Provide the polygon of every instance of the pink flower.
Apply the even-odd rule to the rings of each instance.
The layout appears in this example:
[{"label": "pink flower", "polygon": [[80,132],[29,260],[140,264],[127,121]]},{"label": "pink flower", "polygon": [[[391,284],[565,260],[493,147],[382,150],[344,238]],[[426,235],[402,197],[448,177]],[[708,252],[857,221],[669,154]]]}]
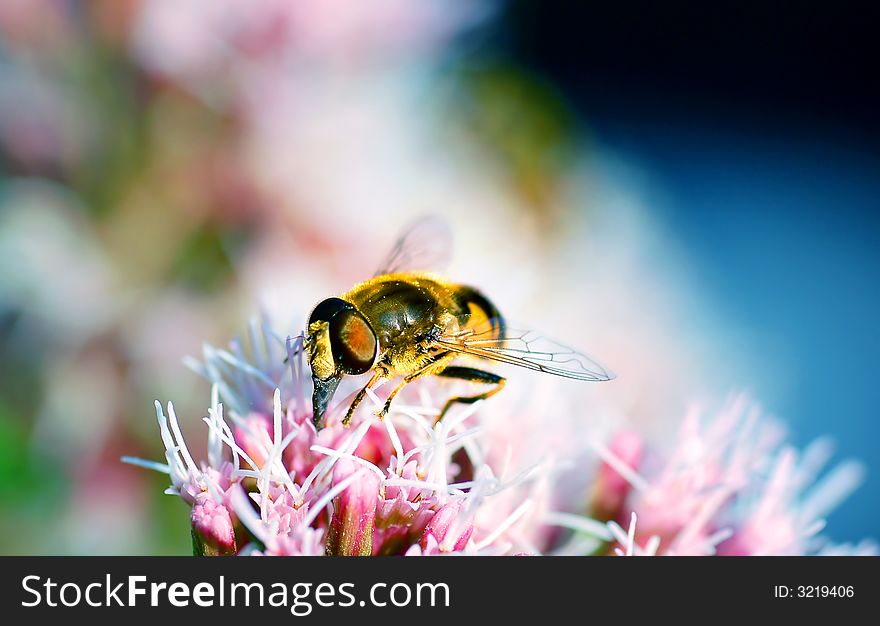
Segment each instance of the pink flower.
[{"label": "pink flower", "polygon": [[[212,381],[211,405],[204,420],[208,430],[207,461],[196,462],[185,442],[173,405],[155,407],[167,463],[125,459],[170,475],[169,492],[187,502],[196,554],[285,555],[595,554],[652,555],[871,553],[875,545],[833,546],[819,536],[825,515],[861,481],[861,466],[849,461],[820,477],[831,452],[827,443],[820,441],[801,454],[780,444],[780,429],[742,396],[709,420],[695,410],[686,415],[670,448],[653,445],[634,432],[622,431],[605,443],[587,440],[563,442],[577,461],[544,457],[537,464],[517,467],[516,455],[528,453],[536,440],[514,438],[515,429],[497,430],[505,421],[502,402],[460,408],[433,425],[433,417],[449,391],[431,379],[408,385],[383,421],[373,413],[384,404],[387,386],[371,392],[346,429],[338,421],[347,404],[344,398],[327,415],[329,424],[319,434],[313,427],[308,399],[309,381],[296,340],[284,343],[264,325],[254,325],[256,353],[249,358],[236,342],[229,351],[205,348],[205,362],[193,367]],[[586,490],[572,490],[565,477],[594,475]],[[599,456],[592,472],[580,462],[590,450]],[[501,453],[487,449],[500,440],[505,444]],[[489,421],[496,431],[481,427]]]},{"label": "pink flower", "polygon": [[194,505],[191,514],[194,554],[204,556],[221,556],[234,555],[236,551],[236,543],[232,517],[228,509],[222,504],[217,503],[207,494],[201,494]]},{"label": "pink flower", "polygon": [[[426,495],[423,491],[402,485],[386,485],[377,507],[373,555],[397,555],[402,554],[419,539],[439,505],[439,500],[434,494]],[[412,461],[405,465],[400,475],[401,479],[418,484],[418,465],[416,461]]]},{"label": "pink flower", "polygon": [[[601,490],[594,499],[594,515],[607,514],[609,501],[618,508],[614,519],[621,520],[638,512],[639,530],[631,540],[637,551],[650,548],[663,554],[692,555],[725,554],[736,555],[813,554],[826,542],[817,536],[824,526],[823,517],[857,487],[863,475],[861,465],[851,461],[844,462],[815,484],[811,484],[831,455],[827,441],[816,442],[802,456],[790,447],[779,447],[780,429],[774,422],[761,418],[759,410],[741,395],[714,417],[706,420],[694,409],[684,419],[673,447],[663,455],[652,449],[650,457],[638,467],[632,460],[645,446],[637,437],[627,433],[625,446],[616,437],[608,449],[596,446],[603,458],[598,480]],[[612,532],[621,528],[613,522]],[[618,473],[617,480],[609,472]]]},{"label": "pink flower", "polygon": [[473,533],[473,525],[460,519],[462,501],[458,500],[445,505],[436,512],[428,524],[419,544],[423,554],[459,551],[464,550]]},{"label": "pink flower", "polygon": [[[603,460],[600,465],[593,489],[593,499],[592,508],[594,516],[598,519],[609,520],[618,518],[622,508],[632,488],[631,483],[619,473],[622,468],[619,464],[610,465],[609,460]],[[637,469],[641,460],[643,452],[643,444],[641,438],[632,431],[623,431],[614,436],[609,446],[610,458],[618,460],[623,467],[633,470]]]},{"label": "pink flower", "polygon": [[380,485],[380,481],[374,473],[355,463],[343,458],[336,465],[333,475],[334,486],[350,483],[333,501],[333,513],[329,527],[326,548],[328,555],[345,556],[371,556],[373,551],[373,532]]}]

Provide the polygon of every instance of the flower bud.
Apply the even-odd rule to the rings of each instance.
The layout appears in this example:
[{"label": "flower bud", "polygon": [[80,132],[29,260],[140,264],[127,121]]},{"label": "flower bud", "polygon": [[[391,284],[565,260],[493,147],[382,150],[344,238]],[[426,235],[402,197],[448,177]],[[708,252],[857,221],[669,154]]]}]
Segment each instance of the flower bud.
[{"label": "flower bud", "polygon": [[232,518],[227,508],[222,504],[218,503],[207,494],[200,494],[191,512],[193,548],[194,555],[201,556],[227,556],[236,554],[236,542]]},{"label": "flower bud", "polygon": [[370,556],[372,552],[372,538],[375,522],[376,509],[379,497],[380,481],[377,475],[346,459],[340,459],[334,468],[333,485],[339,485],[344,481],[352,481],[333,501],[334,510],[329,527],[326,546],[327,555],[348,556]]}]

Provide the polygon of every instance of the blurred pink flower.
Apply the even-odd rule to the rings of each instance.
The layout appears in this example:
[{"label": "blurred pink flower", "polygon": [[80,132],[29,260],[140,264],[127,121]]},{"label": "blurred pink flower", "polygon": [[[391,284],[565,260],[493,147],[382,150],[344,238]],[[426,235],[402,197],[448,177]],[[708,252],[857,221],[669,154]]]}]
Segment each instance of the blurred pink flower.
[{"label": "blurred pink flower", "polygon": [[258,11],[229,0],[194,0],[183,6],[171,0],[153,0],[142,5],[133,38],[134,54],[151,70],[181,78],[197,85],[207,78],[216,81],[227,69],[252,71],[251,65],[258,61],[271,66],[304,69],[312,64],[352,69],[366,65],[411,61],[412,56],[432,52],[465,25],[482,20],[493,4],[481,1],[399,0],[261,0]]},{"label": "blurred pink flower", "polygon": [[618,517],[632,488],[630,481],[624,475],[638,467],[643,453],[643,443],[641,437],[632,431],[623,431],[616,434],[611,441],[607,458],[601,462],[593,489],[592,509],[595,517],[599,519],[614,519]]},{"label": "blurred pink flower", "polygon": [[595,445],[602,460],[593,501],[594,513],[614,515],[608,526],[619,531],[616,521],[638,514],[639,530],[633,538],[639,549],[666,554],[691,555],[794,555],[818,553],[829,541],[818,536],[824,525],[824,516],[850,494],[862,480],[863,468],[855,461],[845,461],[817,481],[817,477],[831,454],[829,442],[821,440],[801,454],[781,443],[781,429],[775,422],[763,418],[757,408],[744,396],[738,397],[712,419],[704,420],[696,409],[684,418],[674,445],[664,455],[652,450],[640,461],[645,443],[631,433],[620,434],[609,447]]}]

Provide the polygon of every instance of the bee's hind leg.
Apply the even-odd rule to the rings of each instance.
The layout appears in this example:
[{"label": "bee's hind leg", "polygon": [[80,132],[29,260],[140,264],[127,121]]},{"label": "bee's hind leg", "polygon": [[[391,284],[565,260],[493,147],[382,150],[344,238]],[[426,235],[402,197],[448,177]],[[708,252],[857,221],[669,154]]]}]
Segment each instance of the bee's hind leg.
[{"label": "bee's hind leg", "polygon": [[480,384],[494,384],[495,387],[481,394],[473,396],[455,396],[448,399],[435,421],[435,424],[443,418],[452,405],[456,403],[471,404],[490,397],[502,390],[506,383],[506,379],[493,373],[469,367],[455,366],[447,366],[434,375],[463,380]]}]

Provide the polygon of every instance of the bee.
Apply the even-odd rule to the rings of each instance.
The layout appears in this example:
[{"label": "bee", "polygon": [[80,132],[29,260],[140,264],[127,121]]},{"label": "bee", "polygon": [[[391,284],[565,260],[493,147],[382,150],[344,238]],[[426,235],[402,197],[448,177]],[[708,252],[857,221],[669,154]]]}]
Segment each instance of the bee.
[{"label": "bee", "polygon": [[312,373],[313,389],[313,420],[316,428],[321,430],[327,408],[343,377],[372,373],[369,379],[355,396],[341,423],[347,426],[369,390],[385,379],[400,379],[376,415],[383,418],[402,389],[418,379],[433,376],[492,386],[487,390],[473,395],[449,397],[435,421],[439,421],[455,403],[474,403],[497,394],[505,385],[505,377],[458,362],[470,356],[481,362],[493,361],[527,368],[531,370],[584,381],[608,381],[615,375],[586,355],[548,339],[535,332],[510,329],[501,313],[483,293],[472,287],[448,281],[432,271],[443,267],[451,258],[452,236],[447,224],[438,217],[420,219],[405,231],[375,275],[338,297],[330,297],[317,304],[310,314],[304,345]]}]

